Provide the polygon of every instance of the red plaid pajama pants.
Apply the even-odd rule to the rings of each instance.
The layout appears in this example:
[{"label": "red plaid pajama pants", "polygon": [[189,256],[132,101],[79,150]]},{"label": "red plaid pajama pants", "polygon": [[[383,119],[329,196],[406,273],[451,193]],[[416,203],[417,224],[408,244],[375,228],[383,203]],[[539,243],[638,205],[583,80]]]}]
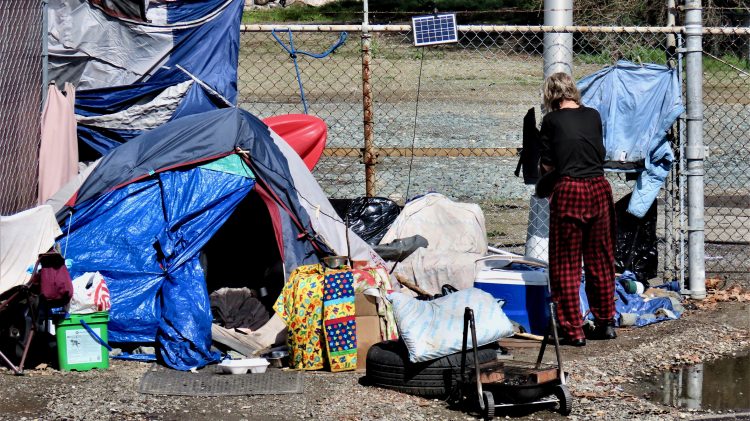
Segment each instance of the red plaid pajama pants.
[{"label": "red plaid pajama pants", "polygon": [[591,311],[597,323],[613,321],[615,313],[614,296],[615,271],[614,264],[615,224],[614,204],[610,185],[604,176],[586,179],[563,177],[557,182],[550,200],[550,221],[549,270],[552,298],[557,305],[557,315],[560,327],[565,337],[572,339],[584,339],[579,293],[583,261],[586,281],[585,288]]}]

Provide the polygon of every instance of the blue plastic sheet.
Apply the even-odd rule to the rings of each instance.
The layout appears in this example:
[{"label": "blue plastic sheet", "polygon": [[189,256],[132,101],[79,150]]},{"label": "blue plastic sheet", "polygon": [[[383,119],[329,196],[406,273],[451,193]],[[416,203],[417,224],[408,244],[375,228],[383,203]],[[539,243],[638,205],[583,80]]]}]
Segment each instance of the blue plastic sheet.
[{"label": "blue plastic sheet", "polygon": [[[76,115],[97,116],[123,111],[156,95],[166,88],[192,79],[176,66],[179,65],[208,86],[231,104],[237,104],[237,74],[239,47],[239,27],[243,9],[244,0],[199,0],[194,1],[177,1],[168,3],[167,20],[169,24],[186,23],[171,30],[173,48],[160,66],[144,77],[142,82],[130,85],[80,91],[76,92]],[[112,129],[79,124],[78,129],[79,139],[101,155],[122,143],[126,142],[141,134],[142,130]],[[228,106],[225,102],[211,94],[198,84],[194,83],[169,120]],[[213,18],[197,25],[189,23],[214,14]]]},{"label": "blue plastic sheet", "polygon": [[[670,299],[665,297],[657,297],[646,300],[637,293],[630,294],[626,292],[620,281],[625,279],[632,280],[636,280],[635,275],[629,271],[625,271],[622,275],[615,280],[615,298],[616,316],[615,314],[616,323],[619,327],[620,315],[624,313],[635,314],[637,317],[634,325],[640,327],[658,322],[672,319],[659,310],[667,310],[679,318],[682,314],[675,309]],[[589,305],[585,291],[585,275],[582,275],[582,280],[579,292],[581,314],[583,314],[587,320],[593,320],[593,316],[589,311]],[[514,270],[546,271],[546,269],[518,263],[513,263],[510,268]]]},{"label": "blue plastic sheet", "polygon": [[[671,299],[664,297],[654,297],[647,300],[637,293],[627,293],[620,280],[636,280],[635,275],[629,271],[625,271],[615,282],[615,305],[616,311],[615,320],[616,326],[620,326],[620,316],[623,314],[632,314],[636,316],[636,320],[634,326],[639,327],[663,321],[676,319],[681,317],[681,313],[675,309]],[[589,307],[586,297],[583,285],[580,292],[582,314],[587,314]],[[666,310],[675,316],[674,318],[667,316],[666,312],[659,310]],[[589,313],[585,318],[589,320],[593,320],[593,316]]]},{"label": "blue plastic sheet", "polygon": [[106,278],[111,295],[112,306],[109,327],[110,340],[114,342],[158,342],[161,359],[169,366],[183,371],[219,360],[219,354],[211,352],[211,312],[203,274],[197,259],[198,252],[225,221],[254,185],[254,179],[218,171],[195,167],[161,173],[156,177],[132,183],[88,201],[75,209],[69,233],[59,239],[69,256],[75,256],[73,274],[97,270]]}]

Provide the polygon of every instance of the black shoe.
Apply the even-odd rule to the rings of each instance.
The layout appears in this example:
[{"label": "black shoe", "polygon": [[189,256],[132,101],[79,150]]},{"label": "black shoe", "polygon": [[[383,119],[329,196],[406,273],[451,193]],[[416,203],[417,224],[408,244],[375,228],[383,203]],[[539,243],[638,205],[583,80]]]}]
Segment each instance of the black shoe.
[{"label": "black shoe", "polygon": [[559,339],[559,343],[560,345],[564,345],[576,347],[582,347],[586,345],[586,340],[584,339],[572,339],[563,337]]},{"label": "black shoe", "polygon": [[594,328],[585,329],[586,337],[591,340],[608,340],[615,339],[617,336],[615,328],[612,323],[603,323],[601,324],[596,324]]}]

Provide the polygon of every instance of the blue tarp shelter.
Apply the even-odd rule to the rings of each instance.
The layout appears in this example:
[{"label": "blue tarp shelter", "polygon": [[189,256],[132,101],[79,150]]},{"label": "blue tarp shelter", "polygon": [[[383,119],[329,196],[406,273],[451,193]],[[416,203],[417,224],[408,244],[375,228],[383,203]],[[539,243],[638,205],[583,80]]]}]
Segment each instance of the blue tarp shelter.
[{"label": "blue tarp shelter", "polygon": [[[250,220],[243,236],[249,242],[263,242],[264,247],[278,246],[286,277],[299,265],[317,263],[321,254],[347,254],[347,236],[345,226],[299,156],[261,121],[245,111],[229,108],[183,117],[145,133],[115,148],[106,155],[58,216],[65,218],[64,235],[58,241],[74,263],[72,275],[99,270],[108,282],[112,303],[109,337],[114,342],[157,342],[159,357],[170,367],[185,370],[215,361],[219,356],[211,351],[211,315],[203,270],[199,262],[199,252],[250,192],[256,192],[265,204],[276,238],[258,238]],[[364,241],[349,231],[348,243],[353,258],[371,260],[375,254]]]}]

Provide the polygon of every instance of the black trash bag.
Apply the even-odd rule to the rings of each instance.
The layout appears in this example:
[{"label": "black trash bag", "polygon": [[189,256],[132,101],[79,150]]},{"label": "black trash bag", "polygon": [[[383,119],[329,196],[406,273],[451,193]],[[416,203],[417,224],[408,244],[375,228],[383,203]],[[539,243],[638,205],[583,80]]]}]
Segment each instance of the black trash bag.
[{"label": "black trash bag", "polygon": [[657,206],[655,201],[642,219],[636,217],[626,211],[632,194],[628,194],[615,203],[615,207],[617,222],[617,233],[615,255],[615,263],[616,271],[621,273],[626,270],[633,272],[638,280],[644,283],[656,276],[658,265],[658,255],[656,230],[657,220]]},{"label": "black trash bag", "polygon": [[347,209],[349,228],[356,234],[370,245],[377,245],[384,236],[402,209],[396,203],[389,199],[380,197],[362,197],[353,199],[349,204]]}]

